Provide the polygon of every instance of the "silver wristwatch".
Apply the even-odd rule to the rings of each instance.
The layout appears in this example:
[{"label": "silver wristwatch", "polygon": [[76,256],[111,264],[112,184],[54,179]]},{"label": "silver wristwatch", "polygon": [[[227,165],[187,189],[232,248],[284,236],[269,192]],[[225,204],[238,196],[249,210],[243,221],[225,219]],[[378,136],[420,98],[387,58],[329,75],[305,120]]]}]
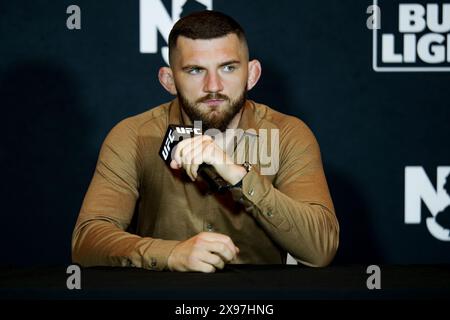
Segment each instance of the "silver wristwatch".
[{"label": "silver wristwatch", "polygon": [[242,165],[246,170],[248,173],[252,168],[252,164],[247,161],[245,161]]}]

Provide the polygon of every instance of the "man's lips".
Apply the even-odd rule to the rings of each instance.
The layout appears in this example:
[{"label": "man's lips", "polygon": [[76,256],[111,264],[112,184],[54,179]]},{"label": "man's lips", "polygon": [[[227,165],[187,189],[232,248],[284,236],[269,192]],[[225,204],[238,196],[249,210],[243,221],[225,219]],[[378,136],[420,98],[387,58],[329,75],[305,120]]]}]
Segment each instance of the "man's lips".
[{"label": "man's lips", "polygon": [[221,104],[221,103],[225,101],[222,99],[208,99],[210,100],[206,100],[202,103],[204,103],[209,106],[217,106]]}]

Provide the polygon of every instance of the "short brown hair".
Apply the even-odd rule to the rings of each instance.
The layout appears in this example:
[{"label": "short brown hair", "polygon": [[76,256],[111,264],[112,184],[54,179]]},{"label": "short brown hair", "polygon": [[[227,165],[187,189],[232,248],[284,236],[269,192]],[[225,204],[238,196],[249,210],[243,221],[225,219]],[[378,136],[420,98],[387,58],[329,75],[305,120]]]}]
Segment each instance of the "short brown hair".
[{"label": "short brown hair", "polygon": [[193,40],[200,39],[210,39],[219,38],[231,34],[236,34],[240,40],[247,46],[247,43],[245,33],[239,23],[229,16],[221,12],[205,10],[192,13],[182,18],[176,22],[169,35],[169,61],[171,61],[171,57],[174,50],[179,36],[183,36]]}]

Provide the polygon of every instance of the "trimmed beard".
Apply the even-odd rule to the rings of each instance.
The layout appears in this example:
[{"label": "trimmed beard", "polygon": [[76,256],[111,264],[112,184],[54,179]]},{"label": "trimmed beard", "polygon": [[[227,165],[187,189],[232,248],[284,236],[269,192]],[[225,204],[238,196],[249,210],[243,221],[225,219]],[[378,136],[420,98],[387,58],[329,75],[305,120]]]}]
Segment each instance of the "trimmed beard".
[{"label": "trimmed beard", "polygon": [[[245,87],[243,91],[236,100],[231,100],[228,96],[218,93],[211,93],[199,99],[193,103],[190,101],[178,91],[178,99],[181,106],[192,122],[197,121],[202,121],[202,131],[204,132],[209,129],[217,129],[222,132],[226,130],[230,122],[243,107],[247,98],[247,91]],[[216,116],[210,114],[216,110],[212,109],[208,112],[202,110],[197,105],[211,99],[224,99],[224,104],[228,102],[229,107]]]}]

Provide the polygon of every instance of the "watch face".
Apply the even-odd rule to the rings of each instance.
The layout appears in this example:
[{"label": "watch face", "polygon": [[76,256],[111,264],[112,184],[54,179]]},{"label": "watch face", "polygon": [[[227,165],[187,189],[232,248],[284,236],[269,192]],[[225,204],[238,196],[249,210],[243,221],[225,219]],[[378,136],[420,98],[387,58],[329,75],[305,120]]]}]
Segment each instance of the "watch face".
[{"label": "watch face", "polygon": [[248,162],[247,161],[243,163],[243,165],[247,172],[248,172],[252,169],[252,165]]}]

